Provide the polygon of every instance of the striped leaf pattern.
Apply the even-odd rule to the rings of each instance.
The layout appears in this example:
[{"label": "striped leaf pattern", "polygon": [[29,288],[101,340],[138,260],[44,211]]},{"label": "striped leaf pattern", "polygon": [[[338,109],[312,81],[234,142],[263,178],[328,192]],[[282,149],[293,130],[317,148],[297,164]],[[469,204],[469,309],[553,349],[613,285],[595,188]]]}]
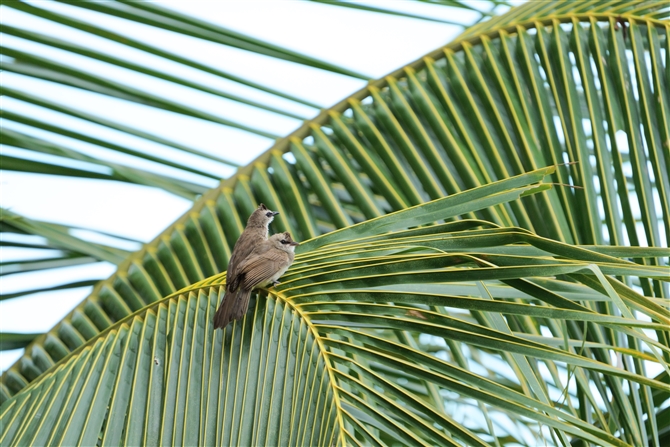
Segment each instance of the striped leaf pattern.
[{"label": "striped leaf pattern", "polygon": [[[215,185],[214,181],[231,174],[238,163],[220,155],[218,145],[211,150],[200,149],[191,140],[179,142],[159,130],[147,131],[142,125],[124,124],[103,111],[73,107],[70,98],[55,101],[40,95],[16,80],[26,78],[40,86],[47,84],[71,87],[92,103],[97,103],[101,95],[113,98],[120,109],[134,113],[138,105],[165,111],[190,128],[195,122],[209,131],[216,128],[228,137],[234,128],[252,145],[264,140],[268,144],[280,136],[261,121],[269,116],[293,127],[316,114],[324,105],[288,92],[291,88],[266,78],[256,82],[242,75],[234,62],[227,62],[224,67],[170,47],[153,44],[133,34],[133,27],[142,27],[148,35],[168,32],[179,41],[197,39],[219,49],[239,48],[249,55],[263,55],[257,59],[264,68],[268,60],[290,62],[292,66],[316,68],[311,73],[337,73],[348,79],[369,80],[368,76],[187,14],[154,3],[141,3],[115,0],[104,3],[58,1],[40,4],[16,0],[2,2],[2,10],[10,18],[3,21],[0,67],[9,74],[10,82],[3,82],[3,93],[9,104],[2,112],[2,120],[10,125],[0,127],[3,143],[20,150],[0,154],[0,159],[5,170],[119,181],[155,187],[192,200]],[[164,84],[165,88],[188,89],[194,95],[219,104],[213,110],[224,110],[221,114],[159,94],[149,92],[142,83],[147,79]],[[475,8],[454,0],[449,6],[480,13],[480,19],[488,16],[477,8],[509,9],[498,1],[482,1]],[[259,123],[250,124],[248,118],[240,119],[228,110],[240,110],[257,114]],[[463,22],[449,26],[455,31],[462,30],[475,19],[466,17]],[[350,5],[332,4],[318,9],[327,14],[330,8]],[[139,61],[123,54],[144,54]],[[123,26],[123,20],[133,25],[128,29]],[[111,135],[111,142],[99,137]],[[108,70],[94,69],[106,65]]]},{"label": "striped leaf pattern", "polygon": [[[295,78],[276,82],[272,71],[261,68],[282,65],[318,84],[331,82],[328,72],[340,74],[347,84],[371,77],[197,17],[199,8],[183,13],[157,3],[145,4],[112,0],[101,6],[91,2],[29,2],[17,0],[1,2],[2,35],[0,67],[4,70],[0,134],[4,146],[0,158],[2,169],[15,179],[37,178],[30,174],[66,176],[87,188],[93,178],[102,188],[123,189],[116,181],[160,189],[192,202],[253,157],[247,154],[221,155],[221,145],[241,147],[254,154],[316,113],[333,99],[305,99],[307,92],[294,93]],[[1,274],[26,272],[51,274],[54,270],[100,261],[120,262],[123,258],[87,258],[50,240],[46,248],[64,250],[61,254],[53,251],[43,258],[30,249],[45,248],[40,229],[33,225],[27,233],[6,222],[21,217],[2,208],[0,215],[1,246],[15,247],[6,251],[9,258],[33,257],[30,261],[3,261]],[[467,10],[469,14],[442,27],[448,33],[461,31],[469,25],[491,16],[490,8],[501,14],[511,6],[505,2],[482,0],[473,6],[456,0],[446,5],[429,5],[427,11]],[[85,267],[69,269],[87,279],[36,288],[25,274],[3,299],[17,299],[40,292],[58,299],[53,291],[90,285],[103,277],[89,278]],[[227,57],[201,60],[192,52],[193,38],[217,51],[241,50],[260,65],[235,62]],[[302,21],[355,5],[331,2],[329,6],[294,5],[309,14]],[[60,226],[60,233],[76,245],[90,241],[77,227]],[[135,251],[142,245],[119,238],[115,240],[103,235],[114,248]],[[379,13],[426,19],[430,17],[371,7],[374,17]],[[235,10],[244,5],[207,5],[208,11]],[[168,38],[152,44],[151,36],[162,34]],[[1,336],[0,351],[10,345]],[[113,180],[107,186],[97,180]],[[246,115],[242,120],[236,112],[240,110]],[[127,119],[139,112],[142,118]],[[23,213],[43,212],[41,208]]]},{"label": "striped leaf pattern", "polygon": [[[97,336],[55,369],[41,378],[38,384],[3,408],[0,441],[4,445],[155,445],[276,445],[290,442],[299,445],[331,445],[339,430],[333,409],[333,391],[321,352],[305,322],[282,301],[260,298],[246,319],[222,331],[212,332],[211,321],[225,286],[217,286],[182,294],[154,305]],[[292,372],[288,376],[278,373],[285,368]]]},{"label": "striped leaf pattern", "polygon": [[[193,209],[150,244],[121,264],[117,274],[102,283],[65,321],[27,350],[25,357],[3,376],[3,394],[10,396],[81,343],[118,320],[164,296],[225,269],[230,250],[242,230],[245,219],[260,201],[282,213],[273,225],[273,231],[290,231],[300,241],[361,221],[544,166],[567,163],[556,171],[553,182],[584,188],[557,187],[548,192],[462,216],[484,219],[498,225],[522,227],[539,235],[568,243],[592,245],[632,245],[667,246],[669,232],[670,102],[668,79],[668,24],[654,19],[623,14],[623,26],[612,16],[576,16],[568,22],[551,21],[496,29],[457,41],[384,78],[309,121],[213,191],[205,193]],[[647,296],[668,298],[668,289],[658,281],[634,278],[627,283],[639,285]],[[652,265],[662,265],[663,260],[645,259]]]},{"label": "striped leaf pattern", "polygon": [[[640,249],[617,248],[620,253],[603,253],[538,237],[520,228],[501,228],[483,221],[463,220],[402,230],[431,220],[433,211],[449,216],[460,195],[472,212],[483,202],[471,191],[345,229],[339,238],[328,235],[310,241],[278,287],[258,293],[246,317],[221,331],[212,331],[210,320],[224,292],[225,274],[219,274],[155,302],[96,335],[0,407],[2,445],[80,444],[129,445],[201,444],[232,445],[493,445],[503,441],[527,445],[528,436],[542,439],[536,431],[545,426],[559,439],[579,438],[603,446],[641,445],[648,433],[658,441],[658,428],[645,432],[644,417],[654,414],[652,399],[667,399],[670,391],[666,380],[649,378],[637,366],[632,370],[617,368],[609,354],[611,349],[632,362],[662,365],[670,348],[646,335],[645,330],[669,331],[669,310],[607,275],[651,277],[669,281],[667,270],[617,258],[639,256]],[[625,426],[608,425],[603,401],[625,413],[618,418]],[[636,409],[624,392],[624,388],[640,390],[642,408]],[[597,312],[600,304],[616,307],[621,316]],[[464,421],[458,415],[475,410],[483,416]],[[644,314],[655,322],[633,318],[633,309]],[[566,390],[569,372],[578,392]],[[650,256],[668,256],[668,249],[656,249]],[[560,404],[549,397],[564,391]],[[380,235],[378,228],[395,230]],[[609,387],[595,386],[608,380]]]},{"label": "striped leaf pattern", "polygon": [[574,17],[590,19],[592,17],[598,20],[607,20],[611,17],[624,22],[633,17],[663,21],[670,17],[670,8],[667,3],[661,0],[631,1],[610,2],[604,1],[575,2],[568,0],[545,2],[528,2],[507,13],[492,17],[489,21],[473,25],[465,30],[460,38],[474,37],[481,33],[497,28],[509,27],[511,31],[520,23],[538,21],[542,23],[549,23],[557,19],[563,23],[572,21]]},{"label": "striped leaf pattern", "polygon": [[[471,29],[455,42],[376,82],[306,123],[214,190],[204,193],[191,210],[155,240],[120,263],[118,271],[49,333],[37,339],[15,366],[3,375],[0,390],[1,444],[106,444],[491,445],[583,442],[598,445],[665,445],[667,441],[670,355],[668,271],[670,139],[668,67],[670,34],[667,5],[657,2],[598,3],[554,2],[533,2]],[[246,218],[260,201],[281,212],[272,227],[307,241],[279,287],[258,293],[247,317],[223,331],[211,331],[211,318],[222,293],[228,256]],[[148,7],[136,19],[153,21],[159,12]],[[119,6],[89,4],[113,15]],[[187,185],[176,185],[188,195],[198,191]],[[547,174],[555,185],[537,184]]]}]

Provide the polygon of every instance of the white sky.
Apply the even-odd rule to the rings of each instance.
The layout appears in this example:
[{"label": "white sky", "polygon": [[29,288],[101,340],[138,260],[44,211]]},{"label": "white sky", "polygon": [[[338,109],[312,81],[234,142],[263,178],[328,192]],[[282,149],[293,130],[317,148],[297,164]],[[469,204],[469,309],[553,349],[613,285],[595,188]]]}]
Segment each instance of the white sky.
[{"label": "white sky", "polygon": [[[377,78],[452,40],[461,31],[455,26],[298,1],[188,1],[168,2],[172,8]],[[99,180],[88,180],[0,171],[0,205],[31,218],[92,228],[148,242],[190,207],[189,201],[154,188]],[[54,2],[38,2],[39,6],[67,14],[283,91],[327,107],[366,85],[363,81],[257,55]],[[1,84],[141,129],[245,165],[272,144],[271,139],[221,125],[4,71],[0,75]],[[59,61],[176,102],[280,136],[290,133],[301,121],[257,109],[131,71],[3,34],[0,39],[2,45]],[[100,38],[2,6],[0,10],[2,23],[43,33],[174,74],[311,118],[318,111]],[[0,302],[0,332],[43,332],[50,329],[90,292],[90,288],[35,294],[30,297]],[[225,177],[235,172],[233,168],[193,156],[186,156],[169,148],[3,96],[0,100],[0,108],[21,113],[151,153],[159,153],[190,166],[199,167]],[[48,272],[2,276],[0,291],[5,294],[28,287],[42,287],[75,280],[108,277],[115,269],[107,263]],[[107,159],[170,174],[173,169],[142,162],[74,140],[5,121],[2,125]],[[384,2],[395,7],[452,20],[472,21],[475,16],[456,9],[413,2]],[[20,355],[22,350],[0,352],[0,370],[7,369]],[[3,261],[27,256],[25,251],[2,249]],[[181,173],[181,177],[213,188],[215,181]],[[28,152],[2,146],[2,151],[9,155],[24,155]]]}]

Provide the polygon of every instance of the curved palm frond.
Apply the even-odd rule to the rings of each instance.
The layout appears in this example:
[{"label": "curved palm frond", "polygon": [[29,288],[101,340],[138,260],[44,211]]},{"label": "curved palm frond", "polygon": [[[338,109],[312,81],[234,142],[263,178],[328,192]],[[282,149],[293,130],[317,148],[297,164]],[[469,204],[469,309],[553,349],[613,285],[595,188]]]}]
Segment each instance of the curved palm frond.
[{"label": "curved palm frond", "polygon": [[[2,68],[6,71],[120,99],[126,102],[140,104],[242,130],[265,138],[274,139],[277,135],[265,129],[252,127],[239,120],[226,118],[155,95],[133,85],[115,80],[113,76],[97,74],[68,62],[60,62],[53,56],[40,56],[34,43],[138,73],[249,106],[253,108],[299,120],[307,119],[323,106],[251,80],[154,45],[144,43],[123,32],[112,31],[99,24],[100,20],[86,20],[80,16],[80,12],[94,13],[93,18],[115,17],[152,29],[163,30],[268,57],[364,80],[369,77],[301,53],[266,42],[245,34],[168,9],[156,4],[117,1],[100,4],[93,2],[59,2],[37,5],[21,1],[2,1],[2,7],[12,9],[80,33],[82,40],[87,35],[113,42],[120,47],[139,50],[148,55],[211,75],[268,95],[285,100],[283,106],[273,106],[252,98],[254,94],[234,94],[208,84],[117,56],[109,51],[89,47],[55,35],[12,24],[3,24],[3,33],[14,38],[0,48],[3,57]],[[107,127],[192,155],[205,158],[224,165],[239,166],[235,163],[218,155],[119,123],[34,96],[25,91],[10,87],[2,90],[5,95],[19,101]],[[155,157],[135,148],[109,144],[68,128],[44,122],[17,112],[3,113],[3,119],[78,140],[115,151],[146,159],[184,171],[211,178],[219,178],[218,171],[196,171],[186,163],[177,164],[172,159]],[[45,145],[31,141],[17,146],[27,150],[38,150]],[[124,181],[138,181],[141,185],[144,176],[152,177],[151,172],[140,172],[144,175],[122,177]],[[73,155],[73,151],[60,150],[58,156],[79,159],[84,155]],[[19,43],[30,43],[35,54],[25,50]],[[156,185],[178,194],[182,191],[170,190],[168,183]],[[473,9],[455,0],[450,5]],[[192,198],[203,191],[195,190],[185,197]],[[4,164],[10,169],[19,163],[11,164],[8,159]],[[104,164],[104,160],[87,157],[93,161]],[[296,105],[302,106],[303,112],[296,112]],[[28,172],[45,172],[43,168]],[[7,143],[13,146],[15,141],[11,139]]]},{"label": "curved palm frond", "polygon": [[[670,158],[664,145],[670,131],[667,111],[670,104],[666,82],[668,39],[668,24],[653,19],[622,14],[629,26],[625,33],[614,16],[579,14],[566,24],[556,20],[545,26],[538,17],[516,25],[514,34],[506,22],[501,29],[481,29],[479,36],[461,39],[380,80],[308,122],[198,201],[192,210],[141,251],[124,261],[116,275],[100,284],[76,311],[88,318],[74,326],[67,319],[37,343],[59,339],[57,352],[67,352],[85,341],[82,331],[90,335],[153,301],[225,269],[230,251],[241,230],[243,220],[261,201],[282,212],[273,227],[277,231],[289,230],[302,241],[361,221],[547,165],[571,162],[555,172],[554,182],[579,188],[560,187],[539,196],[524,198],[463,217],[484,219],[503,226],[518,226],[559,241],[588,245],[668,245],[668,166]],[[627,283],[639,286],[647,297],[668,297],[667,285],[645,278],[626,278]],[[29,348],[22,360],[10,371],[20,376],[36,364],[36,352]],[[60,340],[64,325],[76,334],[68,344]],[[649,265],[665,265],[663,259],[648,258]],[[660,208],[653,206],[655,193],[661,200]]]},{"label": "curved palm frond", "polygon": [[[315,58],[155,4],[139,4],[135,2],[109,2],[102,6],[91,2],[53,2],[40,4],[10,0],[0,2],[3,11],[1,65],[7,76],[2,87],[4,98],[0,130],[4,147],[0,160],[3,170],[94,179],[111,180],[157,188],[192,201],[217,184],[220,178],[229,176],[240,164],[222,155],[219,145],[193,141],[190,135],[202,131],[220,135],[225,148],[231,135],[245,135],[243,140],[257,150],[269,146],[277,135],[277,130],[251,124],[226,111],[236,104],[257,115],[256,123],[282,119],[287,131],[318,112],[324,105],[290,93],[288,87],[271,87],[272,79],[255,82],[239,74],[238,67],[202,60],[165,45],[146,42],[132,34],[133,26],[142,26],[146,33],[165,32],[182,38],[193,37],[218,49],[237,48],[270,60],[280,60],[296,66],[314,68],[318,72],[336,73],[349,79],[364,79],[368,77]],[[159,110],[189,130],[178,137],[140,122],[121,121],[106,109],[105,103],[115,110],[126,110],[130,116],[142,107],[150,115]],[[219,100],[216,110],[199,105],[187,104],[163,94],[152,94],[145,88],[147,79],[152,83],[163,83],[166,91],[182,89],[202,98]],[[44,84],[62,93],[60,98],[42,94]],[[19,263],[8,261],[5,269],[20,271]],[[448,5],[472,10],[470,6],[454,1]],[[102,104],[92,108],[82,107],[82,99],[88,104]],[[480,2],[483,9],[497,2]],[[470,23],[465,22],[451,28],[462,29]],[[130,25],[113,28],[110,23]]]},{"label": "curved palm frond", "polygon": [[[460,202],[471,213],[492,200],[500,203],[543,188],[521,186],[539,181],[550,169],[457,194],[308,241],[280,286],[259,294],[247,317],[222,331],[211,331],[211,319],[224,290],[225,273],[201,281],[127,316],[85,342],[0,407],[2,444],[102,444],[345,445],[434,445],[494,445],[505,439],[526,446],[542,440],[544,430],[567,443],[576,438],[603,446],[641,445],[648,437],[658,440],[660,427],[644,428],[644,418],[654,416],[653,395],[669,397],[670,387],[662,378],[647,378],[641,362],[663,367],[669,348],[648,336],[644,330],[669,331],[670,311],[607,275],[638,276],[670,281],[668,271],[540,237],[520,228],[501,228],[485,221],[463,220],[427,226],[438,215],[453,216]],[[609,351],[637,366],[633,369],[618,368]],[[625,390],[640,390],[641,407],[631,402]],[[619,315],[597,312],[601,303],[618,310]],[[479,412],[480,418],[460,419],[452,415]],[[658,249],[650,256],[668,256],[669,249]],[[634,257],[639,249],[617,248]],[[655,322],[632,316],[636,310]],[[624,426],[609,423],[613,413]],[[433,344],[432,354],[425,349],[425,343]]]},{"label": "curved palm frond", "polygon": [[[119,265],[133,250],[142,246],[138,241],[87,229],[77,228],[31,219],[0,207],[0,246],[4,249],[25,249],[33,255],[24,259],[0,262],[0,277],[25,273],[56,271],[60,269],[86,265],[105,263]],[[95,278],[72,278],[65,282],[61,279],[54,285],[36,286],[32,284],[10,292],[6,287],[0,295],[0,301],[8,299],[16,299],[30,294],[94,286],[102,277]],[[0,350],[16,349],[14,342],[0,343]],[[36,334],[25,334],[22,340],[34,340]],[[95,239],[104,239],[106,243],[90,241],[91,236]],[[13,338],[19,337],[17,333]]]},{"label": "curved palm frond", "polygon": [[[309,442],[323,444],[429,444],[437,439],[448,445],[571,443],[578,439],[598,445],[662,445],[668,441],[669,358],[668,257],[670,168],[667,70],[670,44],[666,5],[656,2],[597,3],[592,13],[576,2],[537,3],[517,7],[501,18],[482,23],[451,44],[369,86],[310,121],[200,199],[190,211],[154,241],[121,263],[116,274],[96,287],[92,295],[54,329],[34,342],[20,361],[2,377],[0,417],[3,421],[2,442],[97,442],[99,435],[129,442]],[[272,229],[292,231],[297,239],[309,239],[281,286],[258,295],[254,311],[224,333],[211,334],[210,317],[219,298],[228,256],[246,217],[260,200],[282,212]],[[532,188],[478,194],[529,170],[555,164],[554,189]],[[144,20],[157,21],[156,11],[136,12]]]},{"label": "curved palm frond", "polygon": [[593,18],[599,21],[607,21],[610,17],[625,23],[628,17],[637,17],[652,20],[667,20],[670,16],[670,8],[666,2],[660,0],[640,1],[624,1],[616,3],[596,2],[577,4],[568,0],[561,0],[550,2],[528,2],[515,8],[512,12],[492,17],[490,21],[474,25],[466,29],[461,36],[463,38],[467,36],[474,37],[486,29],[497,29],[509,27],[509,31],[514,31],[518,23],[527,22],[538,20],[547,24],[555,20],[564,23],[572,22],[574,16],[582,16],[586,18]]}]

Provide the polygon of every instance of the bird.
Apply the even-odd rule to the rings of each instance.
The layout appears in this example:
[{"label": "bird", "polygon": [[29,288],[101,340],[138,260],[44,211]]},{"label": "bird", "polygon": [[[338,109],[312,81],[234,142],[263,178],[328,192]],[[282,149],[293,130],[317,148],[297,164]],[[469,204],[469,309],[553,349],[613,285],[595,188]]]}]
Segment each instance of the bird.
[{"label": "bird", "polygon": [[295,247],[300,244],[294,241],[289,232],[275,234],[266,241],[258,245],[246,259],[240,263],[237,274],[229,279],[224,302],[230,299],[230,309],[226,320],[221,320],[222,328],[232,320],[238,320],[246,314],[252,290],[270,285],[276,286],[281,283],[277,280],[283,275],[293,262]]},{"label": "bird", "polygon": [[240,265],[251,253],[255,248],[268,240],[269,226],[278,212],[270,210],[261,202],[257,209],[252,213],[248,219],[246,227],[236,242],[229,260],[226,277],[227,279],[226,292],[222,301],[214,317],[214,328],[222,328],[226,326],[230,320],[231,313],[233,309],[234,301],[230,296],[230,279],[236,277]]}]

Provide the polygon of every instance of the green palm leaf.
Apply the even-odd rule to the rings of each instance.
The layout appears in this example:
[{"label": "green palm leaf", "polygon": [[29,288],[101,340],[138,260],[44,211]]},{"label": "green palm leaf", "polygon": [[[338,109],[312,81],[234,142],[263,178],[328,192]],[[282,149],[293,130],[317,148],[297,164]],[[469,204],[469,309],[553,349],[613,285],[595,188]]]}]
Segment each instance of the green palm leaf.
[{"label": "green palm leaf", "polygon": [[[1,380],[2,443],[102,443],[407,444],[487,445],[585,442],[598,445],[663,445],[667,440],[669,333],[667,246],[670,235],[670,170],[667,68],[669,42],[666,5],[659,2],[594,3],[588,12],[577,2],[532,2],[468,29],[458,40],[368,86],[309,121],[197,201],[192,209],[152,242],[120,263],[117,274],[97,285],[92,294],[52,331],[36,340]],[[260,201],[281,212],[272,230],[289,230],[299,240],[310,239],[279,287],[259,296],[245,320],[214,336],[208,324],[221,294],[227,260],[245,219]],[[152,6],[85,3],[81,6],[294,61],[297,55],[193,20],[177,20],[173,13]],[[107,176],[159,186],[188,198],[203,191],[206,186],[108,164]],[[102,79],[88,79],[85,87],[224,124],[238,125],[141,94]],[[15,133],[9,135],[24,148],[91,162],[69,150]],[[80,74],[64,79],[70,68],[39,60],[44,69],[31,72],[82,84]],[[546,165],[557,188],[524,187]],[[85,24],[21,3],[24,10],[81,28]],[[21,169],[55,173],[55,168],[36,163]],[[124,127],[124,131],[158,141],[160,137]],[[97,117],[84,118],[115,128],[122,127]],[[175,60],[173,56],[144,46],[143,50]],[[26,123],[30,118],[14,114],[7,119]],[[138,155],[132,147],[107,148]],[[322,63],[305,57],[300,63],[314,66]],[[45,423],[32,419],[45,408]],[[71,130],[48,128],[63,135]]]},{"label": "green palm leaf", "polygon": [[[561,437],[578,437],[600,445],[626,445],[610,426],[599,426],[573,410],[579,396],[569,391],[562,406],[548,400],[549,393],[563,390],[567,384],[556,375],[546,383],[537,361],[557,372],[571,371],[584,385],[602,375],[618,385],[640,386],[668,394],[670,385],[611,365],[611,357],[583,356],[583,351],[604,352],[611,348],[628,354],[627,347],[604,337],[611,330],[644,347],[635,357],[659,364],[664,361],[659,352],[670,349],[647,337],[642,329],[668,330],[670,312],[643,298],[646,313],[664,324],[600,314],[586,302],[573,301],[557,292],[548,306],[537,279],[584,289],[629,315],[629,304],[573,279],[566,283],[553,277],[585,273],[593,278],[590,268],[609,269],[616,265],[620,273],[670,280],[670,273],[545,239],[545,256],[499,256],[495,238],[479,239],[500,232],[496,229],[464,229],[448,224],[380,234],[373,230],[408,227],[432,222],[431,207],[449,215],[452,202],[476,196],[477,189],[415,208],[381,218],[376,229],[363,222],[348,232],[365,236],[334,242],[327,234],[307,244],[280,286],[258,296],[250,314],[224,331],[211,331],[211,319],[224,290],[225,273],[194,284],[123,319],[89,340],[2,406],[2,443],[33,444],[89,444],[98,443],[153,444],[315,445],[382,443],[468,445],[486,445],[497,437],[517,436],[511,431],[489,432],[483,420],[462,424],[445,413],[440,392],[456,394],[457,407],[470,407],[472,398],[481,403],[492,421],[504,415],[518,421],[529,416]],[[501,371],[478,374],[469,371],[442,348],[437,356],[421,351],[413,343],[415,333],[480,353],[473,360],[505,363],[511,372],[531,374],[517,377],[522,388],[499,380]],[[630,413],[625,441],[642,440],[639,420],[625,397],[612,404]],[[517,325],[527,316],[551,322],[552,332],[565,343],[546,342],[536,326]],[[451,283],[477,283],[483,295],[458,297],[445,294]],[[551,251],[564,254],[565,250],[580,251],[574,259],[552,257]],[[495,287],[507,289],[516,299],[494,297]],[[462,247],[436,249],[437,245],[458,238]],[[495,188],[502,191],[512,182],[503,180]],[[419,289],[433,286],[442,293],[428,293]],[[592,342],[587,348],[581,336]],[[586,397],[596,402],[591,390]]]},{"label": "green palm leaf", "polygon": [[[482,218],[502,226],[517,225],[554,240],[590,245],[620,245],[627,240],[639,246],[638,222],[648,246],[667,245],[668,215],[652,206],[654,192],[665,199],[670,189],[665,168],[669,157],[663,147],[666,126],[647,125],[638,118],[651,106],[646,116],[664,119],[668,98],[664,87],[643,92],[644,82],[618,82],[616,78],[662,79],[663,67],[655,63],[646,75],[647,64],[633,63],[647,56],[661,63],[663,25],[643,17],[634,20],[625,42],[612,17],[599,22],[576,15],[574,22],[560,26],[534,28],[534,21],[509,35],[508,24],[456,42],[373,84],[308,122],[196,203],[193,210],[120,268],[124,274],[99,285],[90,301],[94,308],[105,308],[108,300],[125,304],[113,308],[132,310],[226,268],[227,256],[241,230],[241,223],[260,201],[282,213],[273,228],[277,231],[288,230],[302,240],[370,218],[540,167],[565,161],[576,162],[556,170],[554,181],[584,189],[561,188],[465,216]],[[648,296],[667,297],[667,287],[645,278],[635,280]],[[623,53],[627,42],[642,41],[642,51],[633,50],[630,65]],[[630,198],[634,196],[641,207],[634,214]],[[602,96],[594,97],[596,83],[601,86]],[[634,116],[625,117],[627,110],[640,111]],[[597,203],[602,203],[604,214],[599,215]],[[663,241],[660,237],[661,227],[667,230]],[[642,34],[637,22],[643,23],[646,29]],[[567,54],[575,54],[574,64]]]}]

